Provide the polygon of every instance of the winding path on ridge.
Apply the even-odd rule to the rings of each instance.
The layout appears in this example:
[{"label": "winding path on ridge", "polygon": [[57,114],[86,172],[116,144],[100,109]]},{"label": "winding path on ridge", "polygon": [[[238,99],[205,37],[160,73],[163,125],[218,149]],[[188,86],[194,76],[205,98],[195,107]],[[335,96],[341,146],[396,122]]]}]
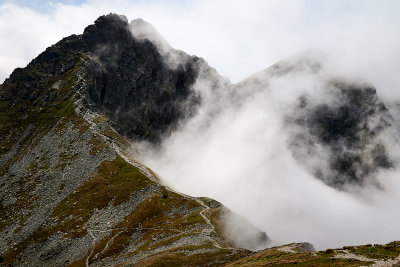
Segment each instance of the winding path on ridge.
[{"label": "winding path on ridge", "polygon": [[[398,266],[396,265],[400,263],[400,255],[393,259],[379,259],[369,258],[365,256],[361,255],[357,255],[346,250],[338,250],[343,253],[335,255],[335,258],[337,258],[352,259],[367,262],[371,262],[371,267],[387,267]],[[385,256],[387,255],[382,255]]]},{"label": "winding path on ridge", "polygon": [[85,264],[86,262],[86,267],[90,266],[89,262],[93,253],[94,248],[96,244],[97,239],[93,233],[95,232],[106,233],[111,232],[115,230],[120,230],[109,239],[106,244],[102,251],[95,254],[92,258],[94,261],[100,255],[106,251],[108,247],[112,244],[113,240],[120,234],[128,229],[144,230],[173,231],[181,233],[198,234],[203,233],[207,234],[209,240],[216,248],[221,249],[226,249],[235,250],[235,248],[229,247],[223,247],[215,240],[211,237],[211,233],[215,231],[215,226],[211,222],[209,218],[205,215],[210,209],[210,207],[206,205],[203,201],[197,198],[193,197],[187,196],[178,192],[173,191],[172,189],[168,188],[170,190],[178,194],[187,198],[194,200],[205,208],[199,213],[205,221],[209,227],[204,229],[201,231],[184,231],[172,228],[161,228],[139,227],[118,227],[106,229],[92,229],[88,228],[87,230],[89,234],[92,238],[92,247],[89,254],[86,259]]},{"label": "winding path on ridge", "polygon": [[[193,200],[200,204],[204,209],[199,213],[209,227],[197,232],[195,231],[182,231],[177,229],[169,228],[142,228],[122,227],[118,228],[98,229],[92,229],[88,228],[87,230],[92,239],[92,247],[87,257],[85,262],[87,267],[89,267],[89,263],[98,238],[92,233],[96,232],[100,232],[104,233],[111,232],[111,234],[113,230],[122,230],[119,231],[109,239],[102,251],[95,254],[92,258],[94,260],[100,255],[107,250],[107,249],[112,243],[115,238],[120,234],[128,229],[147,230],[169,231],[173,231],[181,233],[198,234],[202,233],[206,234],[209,240],[216,248],[220,249],[224,249],[235,250],[235,248],[229,247],[222,247],[215,239],[211,237],[211,233],[215,231],[215,226],[211,223],[210,219],[205,214],[211,209],[203,201],[198,198],[194,197],[178,192],[167,186],[163,185],[169,190],[183,197],[188,199]],[[114,141],[108,137],[96,131],[99,136],[105,141],[111,143],[114,149],[117,153],[121,157],[130,164],[138,168],[145,175],[151,180],[157,183],[162,184],[160,178],[146,167],[140,163],[133,159],[128,155],[122,152],[120,148],[116,145]],[[93,126],[95,125],[87,116],[85,119]]]},{"label": "winding path on ridge", "polygon": [[[169,187],[164,185],[168,190],[173,192],[181,196],[195,201],[205,208],[199,213],[206,222],[209,227],[202,230],[202,232],[208,234],[210,240],[214,246],[220,249],[229,249],[233,250],[236,248],[228,247],[223,247],[218,244],[218,242],[211,237],[210,234],[215,231],[215,227],[208,218],[208,217],[204,214],[210,210],[210,207],[206,205],[203,201],[198,198],[187,195],[176,191]],[[119,155],[129,163],[134,166],[138,168],[151,180],[161,184],[161,179],[153,174],[155,173],[150,172],[148,168],[136,161],[125,155],[114,142],[114,148]],[[171,230],[180,231],[175,229],[167,229]],[[188,232],[190,233],[195,233],[197,232]],[[157,230],[163,230],[162,228]],[[187,233],[187,231],[182,231]],[[108,137],[103,136],[106,138]],[[158,229],[153,229],[156,230]]]},{"label": "winding path on ridge", "polygon": [[[165,231],[171,231],[188,234],[199,234],[203,233],[206,234],[209,240],[216,248],[220,249],[224,249],[235,250],[235,248],[229,247],[222,247],[215,239],[211,237],[211,233],[215,231],[215,227],[210,220],[206,215],[210,209],[203,201],[198,198],[189,196],[179,192],[167,187],[167,189],[181,196],[195,201],[200,204],[203,208],[199,213],[209,227],[206,228],[201,231],[184,231],[172,228],[161,228],[139,227],[119,227],[104,229],[93,229],[89,228],[85,230],[87,230],[92,239],[92,247],[85,261],[86,267],[90,267],[90,259],[96,260],[100,254],[106,251],[108,247],[112,244],[113,240],[120,234],[128,229],[144,230]],[[97,239],[94,233],[96,232],[103,233],[107,233],[115,230],[120,230],[111,237],[107,242],[103,250],[97,253],[92,257],[93,251],[95,247]],[[134,162],[117,150],[118,154],[120,154],[126,161],[135,166],[139,168],[145,175],[150,176],[149,178],[154,181],[159,181],[159,177],[154,177],[154,175],[147,170],[147,168],[136,162]]]}]

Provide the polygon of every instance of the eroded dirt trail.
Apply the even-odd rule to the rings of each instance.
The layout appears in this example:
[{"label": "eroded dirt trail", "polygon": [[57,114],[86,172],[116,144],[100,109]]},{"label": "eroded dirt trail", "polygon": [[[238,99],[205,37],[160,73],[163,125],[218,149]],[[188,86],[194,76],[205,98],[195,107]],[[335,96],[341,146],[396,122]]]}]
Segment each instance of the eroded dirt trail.
[{"label": "eroded dirt trail", "polygon": [[400,262],[400,255],[393,259],[375,259],[360,255],[357,255],[346,250],[340,250],[341,254],[337,254],[334,258],[338,258],[351,259],[368,262],[372,263],[368,266],[375,267],[390,267],[397,266]]}]

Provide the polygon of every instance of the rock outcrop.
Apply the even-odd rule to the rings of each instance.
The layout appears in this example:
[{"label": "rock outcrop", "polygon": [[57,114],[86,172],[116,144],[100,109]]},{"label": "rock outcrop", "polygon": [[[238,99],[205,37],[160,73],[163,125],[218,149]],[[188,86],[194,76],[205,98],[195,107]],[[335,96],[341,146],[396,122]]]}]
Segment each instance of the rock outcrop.
[{"label": "rock outcrop", "polygon": [[[89,76],[85,78],[88,84],[88,102],[92,109],[102,112],[112,120],[118,131],[130,138],[153,141],[159,141],[161,136],[174,128],[178,121],[190,116],[200,100],[193,87],[202,65],[206,63],[199,58],[185,55],[185,59],[173,66],[168,65],[168,58],[161,53],[156,43],[151,42],[151,37],[142,36],[134,39],[135,31],[141,31],[136,27],[130,27],[127,20],[116,15],[99,17],[93,25],[86,28],[82,36],[82,40],[87,47],[90,58],[88,62]],[[170,53],[178,53],[176,50]]]}]

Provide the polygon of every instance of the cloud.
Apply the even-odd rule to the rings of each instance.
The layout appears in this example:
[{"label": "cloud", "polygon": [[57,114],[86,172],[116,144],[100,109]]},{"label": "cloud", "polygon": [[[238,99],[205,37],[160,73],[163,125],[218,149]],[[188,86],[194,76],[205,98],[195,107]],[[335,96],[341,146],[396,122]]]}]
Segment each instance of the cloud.
[{"label": "cloud", "polygon": [[[258,73],[237,86],[238,95],[232,94],[219,94],[217,103],[210,100],[207,83],[201,81],[196,84],[196,90],[206,96],[198,115],[188,122],[179,130],[164,140],[161,148],[154,151],[144,150],[141,155],[143,161],[150,167],[159,173],[166,183],[179,191],[198,196],[207,196],[217,200],[248,219],[278,243],[303,242],[311,242],[318,249],[368,243],[384,243],[400,238],[400,232],[397,226],[400,222],[400,215],[394,211],[400,198],[400,190],[398,178],[398,143],[392,134],[379,136],[391,151],[396,169],[381,169],[376,175],[384,190],[368,185],[363,188],[341,191],[331,187],[319,180],[300,162],[296,160],[288,146],[288,141],[295,130],[292,125],[285,125],[285,117],[291,113],[300,96],[309,95],[313,105],[325,103],[334,107],[338,100],[325,82],[337,78],[337,72],[318,54],[307,52],[304,59],[296,56],[280,69],[275,68]],[[321,150],[312,160],[314,165],[330,167],[328,160],[332,155]],[[236,90],[228,86],[225,90]],[[224,107],[216,110],[215,105]],[[208,113],[211,108],[216,112]],[[290,68],[291,64],[295,64],[295,68]],[[231,101],[238,97],[240,101]],[[308,149],[304,144],[302,149]],[[207,76],[201,77],[207,80]]]},{"label": "cloud", "polygon": [[[378,93],[385,100],[399,99],[400,77],[397,72],[400,68],[400,20],[399,16],[400,3],[396,0],[381,2],[355,0],[329,1],[302,0],[298,1],[262,0],[234,1],[229,0],[211,1],[122,1],[89,0],[81,5],[53,4],[47,13],[39,13],[31,9],[8,3],[0,4],[0,81],[4,81],[15,67],[23,67],[48,46],[73,33],[82,33],[84,28],[99,16],[113,12],[125,15],[130,19],[142,18],[151,23],[173,47],[204,58],[223,75],[236,82],[298,51],[310,48],[319,48],[334,62],[335,72],[370,80],[378,89]],[[163,151],[144,155],[144,160],[168,182],[175,188],[186,193],[213,197],[247,218],[275,240],[284,243],[298,241],[311,241],[317,248],[362,243],[385,242],[400,238],[398,209],[400,184],[397,173],[388,172],[382,173],[387,190],[382,194],[376,194],[369,202],[350,194],[332,189],[313,177],[294,159],[287,147],[285,134],[282,130],[282,113],[307,85],[313,85],[316,80],[298,77],[288,84],[277,79],[267,90],[257,91],[254,82],[247,86],[250,91],[240,96],[237,106],[224,101],[226,97],[224,91],[219,92],[222,99],[208,98],[205,106],[194,119],[164,142]],[[209,84],[207,78],[197,83],[197,90],[210,93],[207,88]],[[216,102],[224,107],[222,112],[211,105]]]},{"label": "cloud", "polygon": [[[7,3],[0,6],[0,82],[7,78],[16,67],[23,67],[27,64],[47,47],[55,43],[64,37],[74,33],[83,32],[84,25],[91,23],[96,16],[88,16],[86,19],[84,11],[85,5],[79,7],[62,5],[56,5],[53,13],[49,14],[42,14],[37,12],[32,9],[21,7]],[[77,14],[75,18],[73,14]]]},{"label": "cloud", "polygon": [[80,5],[54,4],[49,7],[49,13],[40,14],[31,9],[7,3],[0,6],[0,81],[6,78],[15,67],[22,67],[47,47],[63,37],[72,33],[80,33],[100,15],[112,12],[126,15],[129,20],[141,18],[151,23],[173,47],[204,58],[223,75],[236,82],[256,72],[295,52],[310,48],[319,48],[330,57],[338,61],[340,68],[357,73],[369,79],[381,89],[381,95],[387,98],[400,86],[400,77],[395,71],[400,68],[399,34],[400,19],[397,15],[400,10],[400,3],[394,0],[377,3],[376,1],[336,1],[332,2],[308,0],[294,1],[262,0],[236,1],[221,0],[217,1],[133,1],[119,0],[113,1],[90,0]]}]

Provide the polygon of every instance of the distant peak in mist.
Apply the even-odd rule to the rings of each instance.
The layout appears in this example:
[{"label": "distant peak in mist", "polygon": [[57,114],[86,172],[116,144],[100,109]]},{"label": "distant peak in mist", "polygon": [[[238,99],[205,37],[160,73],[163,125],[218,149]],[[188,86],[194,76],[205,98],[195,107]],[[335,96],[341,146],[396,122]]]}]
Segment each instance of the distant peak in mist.
[{"label": "distant peak in mist", "polygon": [[318,73],[323,67],[327,60],[326,56],[321,50],[317,49],[309,49],[297,53],[278,62],[273,65],[265,70],[264,70],[268,75],[279,76],[285,75],[290,73],[301,72],[307,73],[314,74]]},{"label": "distant peak in mist", "polygon": [[170,46],[156,29],[155,27],[146,21],[140,18],[136,19],[135,19],[130,22],[130,28],[134,37],[138,39],[147,39],[152,42],[161,44],[168,47],[172,49]]}]

